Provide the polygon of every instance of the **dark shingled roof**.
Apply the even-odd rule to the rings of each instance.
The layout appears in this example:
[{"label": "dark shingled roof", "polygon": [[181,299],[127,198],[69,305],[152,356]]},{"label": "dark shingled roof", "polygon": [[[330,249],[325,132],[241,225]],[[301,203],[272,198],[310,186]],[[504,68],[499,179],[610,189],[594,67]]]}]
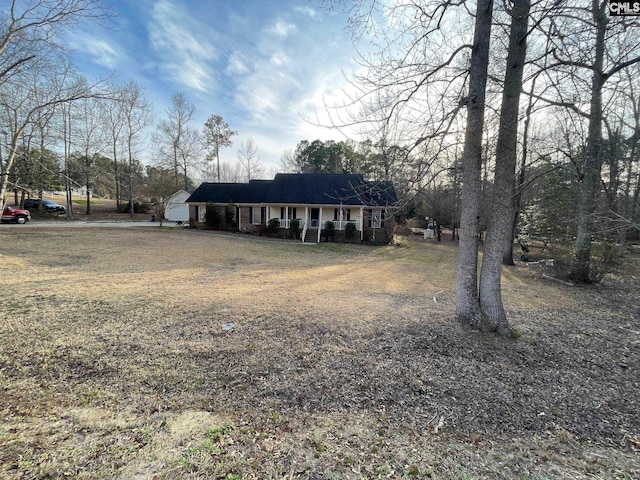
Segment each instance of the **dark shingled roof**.
[{"label": "dark shingled roof", "polygon": [[231,202],[237,204],[276,204],[341,205],[390,206],[397,202],[395,191],[391,182],[372,182],[364,181],[363,176],[358,174],[277,174],[273,180],[253,180],[248,183],[202,183],[185,202],[190,203],[210,203],[225,204]]}]

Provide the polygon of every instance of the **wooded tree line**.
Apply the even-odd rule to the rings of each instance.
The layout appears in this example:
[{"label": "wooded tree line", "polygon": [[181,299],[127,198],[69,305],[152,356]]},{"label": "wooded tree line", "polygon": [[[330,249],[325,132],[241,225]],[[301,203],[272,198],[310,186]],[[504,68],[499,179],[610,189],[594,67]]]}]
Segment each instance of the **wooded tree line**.
[{"label": "wooded tree line", "polygon": [[[164,198],[179,188],[192,189],[196,179],[214,159],[218,161],[217,178],[220,182],[219,148],[232,146],[231,137],[236,134],[219,115],[212,115],[200,131],[192,125],[195,108],[182,93],[175,94],[163,118],[158,119],[140,86],[135,83],[119,84],[108,78],[92,82],[75,72],[68,53],[59,41],[65,31],[84,22],[101,22],[109,13],[100,0],[42,0],[23,2],[13,0],[0,15],[0,123],[3,127],[0,131],[0,198],[4,204],[8,192],[14,192],[18,203],[25,195],[40,196],[44,190],[63,190],[67,192],[67,212],[73,216],[70,191],[79,186],[87,191],[86,214],[91,213],[90,194],[115,198],[119,207],[125,203],[133,211],[135,197]],[[243,173],[248,176],[260,174],[255,144],[248,140],[241,145]],[[153,151],[151,166],[142,165],[142,150]],[[153,125],[156,131],[150,135]]]},{"label": "wooded tree line", "polygon": [[[578,282],[592,281],[591,250],[593,238],[621,241],[638,235],[640,171],[638,156],[639,129],[640,23],[637,17],[611,17],[606,0],[548,0],[529,1],[485,0],[453,2],[438,0],[384,2],[362,0],[343,4],[350,10],[350,27],[358,45],[373,45],[373,49],[362,48],[361,68],[353,78],[353,97],[342,105],[326,107],[338,128],[358,126],[375,142],[403,146],[411,157],[420,148],[424,169],[412,173],[409,189],[433,215],[460,222],[460,258],[458,267],[457,316],[462,322],[506,334],[510,331],[500,296],[500,262],[512,262],[513,237],[519,222],[537,234],[562,234],[575,239],[570,278]],[[482,265],[478,262],[478,234],[487,230]]]}]

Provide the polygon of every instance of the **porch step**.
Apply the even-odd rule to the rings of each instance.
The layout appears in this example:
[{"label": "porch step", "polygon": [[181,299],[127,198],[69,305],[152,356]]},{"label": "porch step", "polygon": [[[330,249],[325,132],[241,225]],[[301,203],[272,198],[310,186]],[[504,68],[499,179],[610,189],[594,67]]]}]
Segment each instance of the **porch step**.
[{"label": "porch step", "polygon": [[318,243],[318,229],[316,228],[308,228],[306,234],[306,235],[304,243],[314,243],[314,244]]}]

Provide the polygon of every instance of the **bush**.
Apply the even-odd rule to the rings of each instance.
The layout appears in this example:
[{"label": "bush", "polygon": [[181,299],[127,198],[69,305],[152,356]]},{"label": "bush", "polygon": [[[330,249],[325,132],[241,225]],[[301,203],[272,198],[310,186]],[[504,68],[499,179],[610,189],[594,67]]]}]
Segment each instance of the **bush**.
[{"label": "bush", "polygon": [[225,218],[225,222],[226,226],[230,228],[234,227],[235,223],[235,207],[233,203],[229,203],[225,208],[224,216]]},{"label": "bush", "polygon": [[[525,257],[528,262],[540,262],[543,271],[560,280],[571,282],[576,280],[570,276],[574,265],[575,257],[575,245],[569,242],[554,241],[550,243],[547,249],[542,253],[538,252],[534,242],[531,251],[521,256],[521,260]],[[599,283],[604,279],[607,274],[615,270],[620,264],[624,255],[623,248],[613,243],[601,241],[603,242],[592,242],[589,274],[590,282]]]},{"label": "bush", "polygon": [[280,228],[280,220],[277,218],[273,218],[268,221],[268,223],[266,229],[268,234],[277,234],[277,233]]},{"label": "bush", "polygon": [[405,225],[400,225],[396,224],[394,229],[391,243],[397,246],[407,246],[408,239],[411,237],[412,233],[411,229]]},{"label": "bush", "polygon": [[350,240],[354,238],[356,234],[356,227],[355,223],[351,222],[350,222],[345,225],[345,235],[346,239]]},{"label": "bush", "polygon": [[[139,202],[136,200],[134,200],[134,213],[147,213],[151,210],[151,205],[146,202]],[[127,202],[126,204],[122,204],[119,209],[119,213],[130,213],[131,206],[131,202]]]},{"label": "bush", "polygon": [[335,236],[335,223],[332,221],[325,222],[326,237],[331,238]]},{"label": "bush", "polygon": [[590,274],[591,279],[597,283],[601,282],[607,274],[611,272],[620,265],[624,252],[622,247],[610,242],[593,242],[591,251]]},{"label": "bush", "polygon": [[289,234],[291,239],[298,239],[300,235],[300,223],[299,219],[292,219],[290,223]]},{"label": "bush", "polygon": [[205,223],[209,228],[216,229],[220,228],[221,221],[221,217],[216,207],[212,204],[207,204],[206,206],[205,219]]}]

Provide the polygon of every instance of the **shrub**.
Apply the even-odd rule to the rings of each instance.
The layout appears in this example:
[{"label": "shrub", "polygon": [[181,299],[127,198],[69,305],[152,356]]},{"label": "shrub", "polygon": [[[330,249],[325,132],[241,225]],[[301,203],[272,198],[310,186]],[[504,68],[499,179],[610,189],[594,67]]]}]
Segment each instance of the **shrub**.
[{"label": "shrub", "polygon": [[225,208],[224,217],[226,226],[230,228],[232,228],[235,224],[235,208],[234,204],[230,202]]},{"label": "shrub", "polygon": [[354,238],[356,234],[356,227],[355,223],[351,222],[350,222],[345,225],[345,235],[346,239],[350,240]]},{"label": "shrub", "polygon": [[205,224],[209,227],[213,229],[219,229],[221,221],[221,217],[216,207],[212,204],[206,204],[205,220]]},{"label": "shrub", "polygon": [[289,233],[290,237],[294,239],[298,239],[300,235],[300,223],[299,219],[292,219],[290,223]]},{"label": "shrub", "polygon": [[597,283],[601,282],[607,274],[612,272],[617,267],[620,265],[624,253],[622,247],[610,242],[593,242],[592,244],[590,268],[590,276],[593,281]]},{"label": "shrub", "polygon": [[327,238],[331,238],[335,236],[335,223],[332,221],[329,221],[325,222],[325,227]]},{"label": "shrub", "polygon": [[[561,242],[557,241],[550,243],[547,249],[542,253],[538,252],[535,245],[530,252],[523,255],[531,262],[540,261],[546,271],[552,276],[558,279],[571,282],[576,280],[570,276],[575,259],[575,245],[568,242]],[[597,283],[601,282],[607,274],[615,270],[620,264],[624,256],[624,252],[622,247],[610,242],[592,242],[589,274],[590,282]]]},{"label": "shrub", "polygon": [[276,234],[280,228],[280,220],[277,218],[273,218],[268,221],[268,223],[266,229],[269,234]]},{"label": "shrub", "polygon": [[[149,213],[151,206],[148,202],[139,202],[136,200],[134,200],[134,213]],[[126,204],[122,204],[119,209],[119,213],[130,213],[131,202],[127,202]]]}]

